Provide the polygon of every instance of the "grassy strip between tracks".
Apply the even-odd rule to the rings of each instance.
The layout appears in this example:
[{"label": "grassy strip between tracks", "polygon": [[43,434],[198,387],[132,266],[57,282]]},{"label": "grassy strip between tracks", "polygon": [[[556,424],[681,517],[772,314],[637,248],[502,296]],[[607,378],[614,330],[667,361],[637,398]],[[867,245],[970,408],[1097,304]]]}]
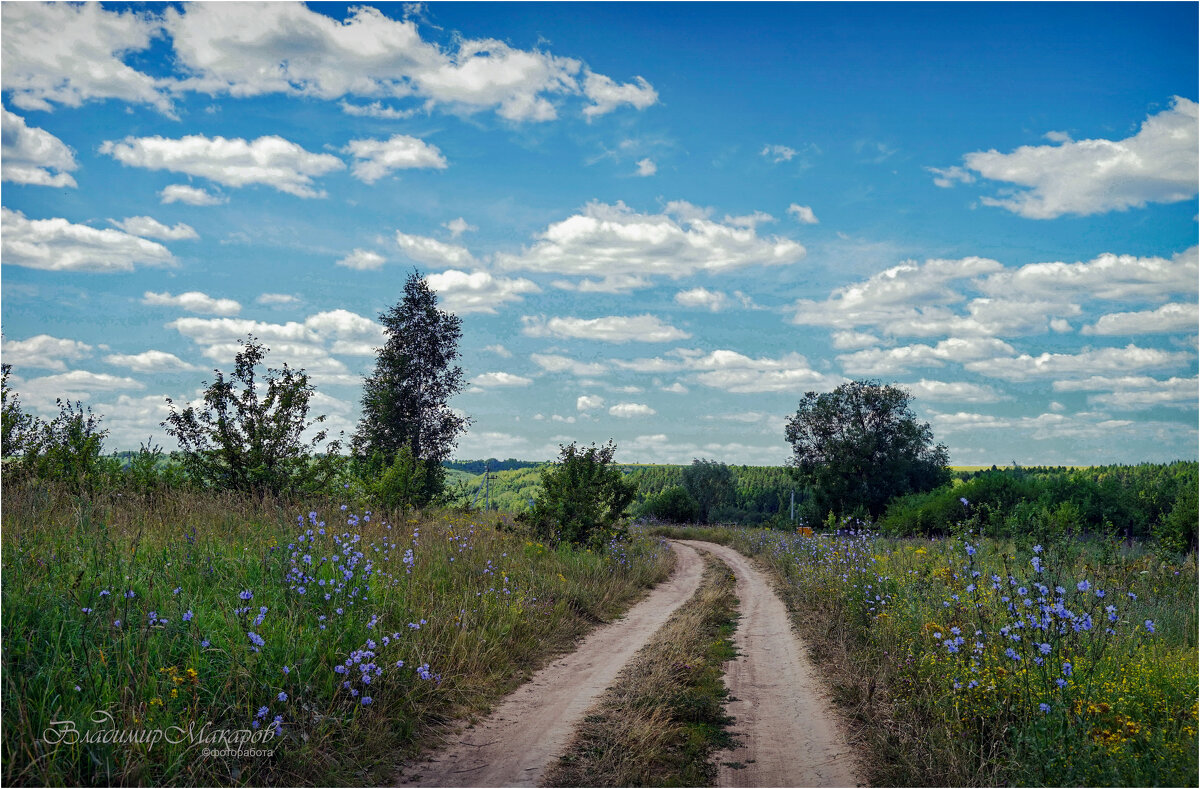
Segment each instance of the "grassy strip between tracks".
[{"label": "grassy strip between tracks", "polygon": [[727,565],[708,555],[700,589],[668,621],[620,674],[615,684],[587,714],[565,754],[547,772],[545,783],[552,786],[710,786],[717,773],[712,754],[732,743],[724,708],[727,692],[723,680],[723,664],[735,656],[732,643],[737,603],[734,578]]}]

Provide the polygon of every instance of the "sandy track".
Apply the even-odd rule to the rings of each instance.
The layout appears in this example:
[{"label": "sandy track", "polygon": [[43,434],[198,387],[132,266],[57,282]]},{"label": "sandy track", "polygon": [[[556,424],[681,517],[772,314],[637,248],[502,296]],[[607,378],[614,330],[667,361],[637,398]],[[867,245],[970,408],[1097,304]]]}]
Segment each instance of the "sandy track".
[{"label": "sandy track", "polygon": [[[735,572],[740,616],[734,642],[740,657],[727,665],[725,680],[733,698],[725,709],[736,720],[731,728],[740,746],[717,754],[719,787],[852,787],[861,784],[854,756],[831,713],[831,703],[822,692],[820,681],[798,636],[794,634],[786,608],[765,577],[748,559],[734,549],[708,542],[679,541],[714,554]],[[728,767],[728,762],[745,766]]]},{"label": "sandy track", "polygon": [[641,648],[678,607],[691,598],[699,586],[704,564],[697,552],[688,546],[673,545],[678,561],[672,576],[652,590],[648,597],[629,610],[624,617],[594,630],[578,646],[576,651],[554,661],[502,701],[490,717],[473,727],[447,738],[448,747],[431,755],[430,761],[407,766],[399,778],[399,784],[438,787],[473,786],[504,787],[537,786],[548,764],[563,751],[576,725],[596,698],[613,682],[622,667]]}]

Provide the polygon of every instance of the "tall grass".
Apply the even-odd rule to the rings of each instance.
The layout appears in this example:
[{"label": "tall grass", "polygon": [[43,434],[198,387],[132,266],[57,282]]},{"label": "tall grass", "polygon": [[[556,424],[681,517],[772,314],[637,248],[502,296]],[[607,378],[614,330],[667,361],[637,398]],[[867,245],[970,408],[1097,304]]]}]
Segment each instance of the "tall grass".
[{"label": "tall grass", "polygon": [[[381,516],[326,503],[315,506],[205,494],[83,499],[42,487],[6,484],[3,493],[3,779],[9,785],[356,784],[389,780],[399,759],[414,750],[430,724],[480,711],[597,622],[609,618],[669,571],[674,556],[660,542],[639,537],[595,551],[551,548],[526,540],[501,518],[446,512]],[[143,741],[111,742],[118,735]]]},{"label": "tall grass", "polygon": [[809,536],[758,530],[686,530],[687,536],[720,541],[761,559],[776,573],[786,600],[855,725],[861,743],[875,753],[870,782],[885,785],[1197,785],[1197,573],[1195,554],[1175,563],[1111,541],[1062,541],[1042,546],[964,537],[938,540],[888,540],[862,530]]}]

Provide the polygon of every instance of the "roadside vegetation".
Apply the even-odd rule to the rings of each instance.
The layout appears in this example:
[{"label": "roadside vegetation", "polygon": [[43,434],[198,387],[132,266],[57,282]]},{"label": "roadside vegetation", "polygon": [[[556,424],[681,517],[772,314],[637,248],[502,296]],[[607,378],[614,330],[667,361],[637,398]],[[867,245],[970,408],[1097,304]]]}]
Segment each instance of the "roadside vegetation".
[{"label": "roadside vegetation", "polygon": [[716,777],[715,752],[731,745],[731,736],[726,727],[731,722],[723,710],[727,694],[723,679],[723,664],[735,656],[731,638],[734,629],[737,603],[734,578],[727,566],[714,557],[705,556],[706,569],[697,593],[675,613],[619,675],[612,686],[587,714],[566,751],[548,771],[543,782],[550,786],[710,786]]},{"label": "roadside vegetation", "polygon": [[931,540],[886,538],[860,524],[847,522],[826,534],[734,528],[658,528],[656,534],[721,542],[757,558],[774,572],[785,600],[853,727],[859,745],[871,754],[869,782],[879,785],[1037,785],[1188,786],[1197,784],[1197,570],[1195,553],[1170,557],[1109,539],[1061,537],[1038,542],[1033,534],[1002,540],[983,538],[965,528],[951,537]]}]

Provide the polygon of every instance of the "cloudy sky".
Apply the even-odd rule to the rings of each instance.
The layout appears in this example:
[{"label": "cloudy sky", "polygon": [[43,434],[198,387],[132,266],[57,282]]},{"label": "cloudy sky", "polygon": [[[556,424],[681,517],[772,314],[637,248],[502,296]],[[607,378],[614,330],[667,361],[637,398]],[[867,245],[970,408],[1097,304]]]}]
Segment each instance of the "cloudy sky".
[{"label": "cloudy sky", "polygon": [[3,148],[2,283],[3,358],[28,409],[49,417],[57,396],[82,399],[105,418],[110,449],[135,448],[149,436],[163,445],[164,398],[192,399],[215,367],[229,369],[240,338],[251,332],[272,348],[269,359],[306,368],[319,390],[314,406],[348,434],[357,418],[361,382],[382,339],[376,317],[396,301],[415,266],[463,321],[462,360],[469,386],[452,404],[475,419],[458,456],[551,458],[560,442],[617,440],[624,461],[782,463],[788,455],[782,424],[806,390],[826,391],[851,378],[874,378],[906,385],[956,464],[1140,462],[1197,457],[1197,7],[1194,3],[1066,5],[566,4],[295,5],[279,4],[2,5]]}]

